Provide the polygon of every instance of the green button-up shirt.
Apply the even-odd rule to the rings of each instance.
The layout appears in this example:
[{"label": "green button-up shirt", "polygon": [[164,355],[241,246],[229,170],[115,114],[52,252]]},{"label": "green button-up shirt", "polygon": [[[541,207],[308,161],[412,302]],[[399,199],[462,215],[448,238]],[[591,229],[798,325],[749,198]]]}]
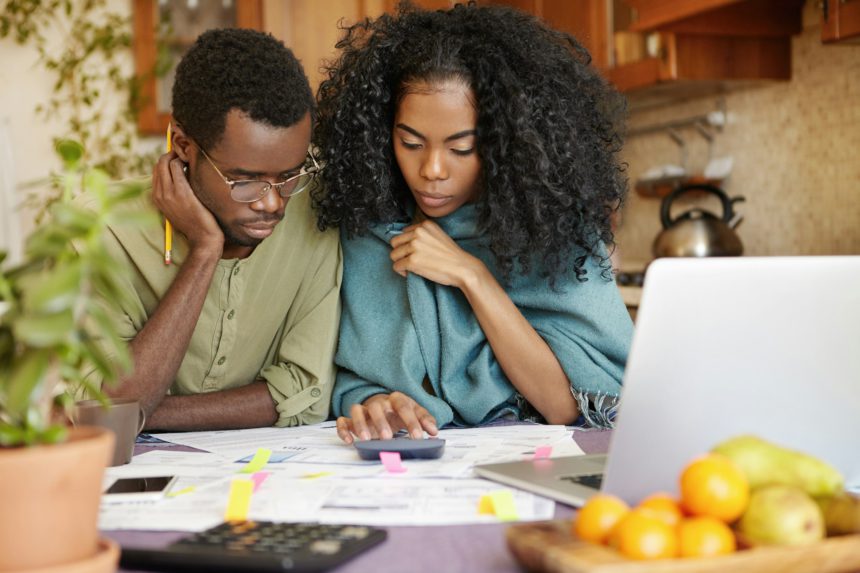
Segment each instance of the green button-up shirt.
[{"label": "green button-up shirt", "polygon": [[[287,426],[324,421],[328,415],[335,370],[333,363],[340,313],[339,292],[343,268],[337,231],[318,232],[308,192],[293,197],[287,206],[284,218],[270,235],[246,259],[228,259],[219,261],[186,353],[169,392],[175,395],[197,394],[244,386],[260,378],[265,379],[279,415],[277,426]],[[111,227],[107,245],[114,258],[131,270],[125,288],[131,295],[127,303],[110,305],[121,336],[131,341],[153,314],[175,278],[188,252],[188,244],[179,233],[174,233],[173,265],[163,263],[164,230],[160,225],[146,227]],[[147,197],[140,208],[154,211]]]}]

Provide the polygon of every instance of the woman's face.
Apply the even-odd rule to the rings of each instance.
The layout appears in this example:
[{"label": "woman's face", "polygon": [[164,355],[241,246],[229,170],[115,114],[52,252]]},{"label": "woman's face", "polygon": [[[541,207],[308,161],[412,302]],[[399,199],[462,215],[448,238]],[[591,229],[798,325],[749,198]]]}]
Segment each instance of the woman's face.
[{"label": "woman's face", "polygon": [[433,84],[419,83],[409,86],[409,91],[401,100],[396,111],[393,129],[394,152],[399,167],[420,210],[428,217],[437,218],[450,214],[464,204],[475,200],[478,196],[481,167],[476,147],[477,111],[473,103],[474,98],[471,88],[456,80]]}]

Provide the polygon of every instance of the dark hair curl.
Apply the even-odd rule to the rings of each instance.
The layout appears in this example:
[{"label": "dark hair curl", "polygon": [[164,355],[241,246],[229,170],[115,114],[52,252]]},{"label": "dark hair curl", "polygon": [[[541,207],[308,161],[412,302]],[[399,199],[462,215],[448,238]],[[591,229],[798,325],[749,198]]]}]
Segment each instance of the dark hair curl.
[{"label": "dark hair curl", "polygon": [[477,148],[481,162],[483,189],[477,204],[480,225],[487,233],[499,269],[506,278],[516,269],[526,274],[536,261],[542,273],[552,278],[571,270],[583,281],[587,256],[595,256],[608,276],[607,249],[615,246],[610,217],[622,204],[627,182],[617,156],[621,146],[620,120],[624,110],[623,100],[596,72],[585,49],[571,35],[551,29],[532,16],[508,8],[459,5],[444,11],[424,11],[402,2],[396,15],[385,15],[349,26],[336,46],[342,51],[338,59],[326,67],[327,75],[318,92],[318,121],[314,140],[327,164],[322,175],[324,185],[314,193],[320,228],[342,225],[348,236],[364,233],[370,224],[404,219],[411,196],[393,154],[392,131],[395,109],[404,89],[418,82],[436,83],[450,78],[470,84],[477,107]]},{"label": "dark hair curl", "polygon": [[314,98],[302,66],[292,52],[270,34],[244,29],[216,29],[201,34],[177,66],[172,96],[172,115],[187,134],[206,150],[218,144],[226,126],[226,116],[233,109],[242,110],[254,120],[276,127],[290,127],[314,109]]}]

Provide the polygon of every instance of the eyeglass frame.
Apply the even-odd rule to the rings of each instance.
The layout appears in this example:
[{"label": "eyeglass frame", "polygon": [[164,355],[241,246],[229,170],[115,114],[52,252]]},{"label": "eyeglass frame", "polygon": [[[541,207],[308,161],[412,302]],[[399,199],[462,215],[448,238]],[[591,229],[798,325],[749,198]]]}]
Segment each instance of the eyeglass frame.
[{"label": "eyeglass frame", "polygon": [[[308,188],[316,176],[322,169],[317,159],[310,149],[308,150],[306,160],[309,158],[313,165],[311,168],[303,166],[298,173],[289,177],[283,181],[275,183],[260,179],[245,179],[235,180],[227,178],[221,171],[201,146],[197,145],[198,148],[209,163],[230,189],[230,196],[233,201],[244,204],[254,203],[265,198],[272,189],[276,189],[279,196],[283,199],[287,199],[299,194]],[[264,183],[266,186],[255,199],[245,201],[239,200],[234,197],[235,188],[237,184],[249,184],[251,183]],[[288,183],[305,176],[309,176],[308,181],[303,186],[298,186],[285,195],[280,190]]]}]

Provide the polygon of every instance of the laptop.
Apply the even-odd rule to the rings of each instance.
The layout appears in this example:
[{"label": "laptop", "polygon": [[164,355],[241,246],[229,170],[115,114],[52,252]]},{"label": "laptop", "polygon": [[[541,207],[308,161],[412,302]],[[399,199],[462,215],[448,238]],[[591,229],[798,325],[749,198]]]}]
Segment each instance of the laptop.
[{"label": "laptop", "polygon": [[686,463],[728,437],[749,433],[827,460],[843,473],[850,488],[860,483],[860,256],[834,257],[763,257],[658,259],[648,267],[631,350],[626,367],[622,398],[608,454],[475,466],[478,475],[579,507],[599,489],[633,503],[656,491],[677,492],[677,479]]}]

